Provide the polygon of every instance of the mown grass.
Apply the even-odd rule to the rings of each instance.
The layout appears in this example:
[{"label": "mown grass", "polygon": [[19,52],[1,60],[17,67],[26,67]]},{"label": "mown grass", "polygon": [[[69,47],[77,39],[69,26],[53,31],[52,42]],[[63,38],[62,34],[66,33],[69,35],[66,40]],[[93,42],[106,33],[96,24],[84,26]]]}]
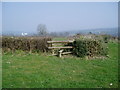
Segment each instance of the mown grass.
[{"label": "mown grass", "polygon": [[[2,58],[3,62],[3,76],[2,87],[5,88],[114,88],[118,87],[118,44],[116,43],[109,43],[109,55],[110,57],[106,59],[87,60],[78,58],[76,57],[67,57],[61,58],[54,56],[49,56],[46,54],[26,54],[22,52],[18,52],[13,54],[9,53],[4,54]],[[112,84],[112,85],[109,84],[113,83]]]}]

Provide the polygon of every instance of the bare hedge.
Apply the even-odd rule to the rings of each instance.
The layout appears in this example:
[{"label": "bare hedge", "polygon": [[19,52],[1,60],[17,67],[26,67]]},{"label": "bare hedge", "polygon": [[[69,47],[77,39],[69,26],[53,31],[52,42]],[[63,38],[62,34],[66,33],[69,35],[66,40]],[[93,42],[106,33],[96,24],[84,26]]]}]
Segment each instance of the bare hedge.
[{"label": "bare hedge", "polygon": [[3,52],[8,51],[13,51],[14,52],[16,50],[20,50],[32,52],[36,51],[39,52],[39,51],[42,52],[47,52],[48,50],[47,45],[47,41],[50,41],[52,39],[49,37],[2,37],[2,50]]}]

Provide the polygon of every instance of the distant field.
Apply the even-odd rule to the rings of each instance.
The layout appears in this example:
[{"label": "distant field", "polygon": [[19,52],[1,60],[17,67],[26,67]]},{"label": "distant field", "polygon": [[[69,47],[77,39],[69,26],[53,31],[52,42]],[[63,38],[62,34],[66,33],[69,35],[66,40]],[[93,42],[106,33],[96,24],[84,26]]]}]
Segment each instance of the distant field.
[{"label": "distant field", "polygon": [[69,40],[65,37],[55,37],[57,38],[53,38],[53,40],[58,41],[60,41]]},{"label": "distant field", "polygon": [[110,43],[108,44],[109,48],[109,58],[104,60],[96,59],[98,60],[89,60],[81,59],[76,57],[70,56],[62,58],[61,58],[54,56],[48,56],[48,54],[25,54],[24,52],[20,51],[16,53],[13,54],[9,53],[4,54],[2,58],[3,60],[3,83],[2,81],[3,88],[114,88],[118,87],[118,44],[116,43]]}]

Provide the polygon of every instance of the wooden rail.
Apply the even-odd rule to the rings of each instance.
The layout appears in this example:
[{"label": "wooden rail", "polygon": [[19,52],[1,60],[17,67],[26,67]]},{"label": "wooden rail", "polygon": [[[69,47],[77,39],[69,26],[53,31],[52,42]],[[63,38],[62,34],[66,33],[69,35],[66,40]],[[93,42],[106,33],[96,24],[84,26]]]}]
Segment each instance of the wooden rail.
[{"label": "wooden rail", "polygon": [[[50,48],[48,44],[48,49],[51,49],[52,51],[52,55],[58,55],[54,53],[55,51],[55,49],[59,49],[58,53],[59,57],[60,57],[65,54],[69,54],[73,52],[63,52],[64,50],[62,49],[70,49],[74,47],[70,46],[58,46],[56,45],[60,45],[64,44],[64,45],[68,43],[73,43],[75,41],[47,41],[47,43],[51,45]],[[55,44],[56,46],[54,46]]]},{"label": "wooden rail", "polygon": [[68,46],[64,47],[48,47],[48,49],[65,49],[74,48],[71,46]]},{"label": "wooden rail", "polygon": [[61,54],[71,54],[73,52],[64,52]]},{"label": "wooden rail", "polygon": [[75,41],[47,41],[47,43],[73,43]]}]

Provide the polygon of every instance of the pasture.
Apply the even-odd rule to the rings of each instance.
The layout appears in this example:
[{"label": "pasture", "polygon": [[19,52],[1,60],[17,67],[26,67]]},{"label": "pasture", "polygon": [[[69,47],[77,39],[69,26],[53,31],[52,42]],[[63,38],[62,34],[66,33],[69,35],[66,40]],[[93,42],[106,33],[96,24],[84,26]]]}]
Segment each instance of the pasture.
[{"label": "pasture", "polygon": [[109,53],[109,57],[104,59],[100,59],[86,60],[85,58],[81,58],[70,55],[65,56],[61,58],[54,56],[48,56],[48,53],[26,53],[22,51],[17,51],[14,53],[8,52],[3,54],[2,59],[3,69],[3,73],[2,71],[3,76],[2,87],[5,88],[117,88],[118,86],[118,43],[114,42],[109,42],[108,45]]}]

